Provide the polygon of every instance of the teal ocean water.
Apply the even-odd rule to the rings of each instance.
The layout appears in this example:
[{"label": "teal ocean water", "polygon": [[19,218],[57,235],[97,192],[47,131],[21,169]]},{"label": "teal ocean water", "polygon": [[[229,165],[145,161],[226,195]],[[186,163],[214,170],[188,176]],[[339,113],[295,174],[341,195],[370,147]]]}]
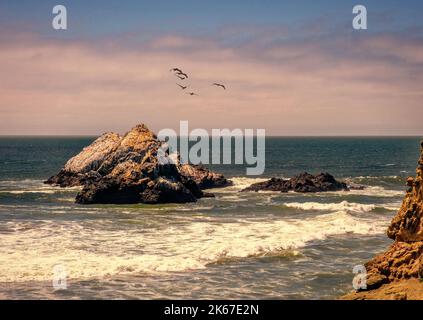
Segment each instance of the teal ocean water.
[{"label": "teal ocean water", "polygon": [[[419,152],[419,137],[385,138],[368,137],[346,138],[266,138],[266,171],[262,177],[245,177],[245,167],[237,165],[216,165],[211,167],[234,181],[234,186],[213,190],[217,198],[202,199],[193,204],[161,205],[97,205],[83,206],[73,203],[78,188],[61,188],[44,185],[42,181],[58,171],[69,158],[93,141],[94,137],[1,137],[0,142],[0,298],[119,299],[184,298],[207,299],[217,298],[276,299],[332,299],[352,289],[353,267],[364,262],[387,247],[391,242],[385,235],[386,228],[399,207],[404,194],[406,177],[414,174]],[[269,176],[288,177],[303,171],[314,173],[328,171],[338,179],[365,185],[367,189],[361,190],[311,194],[239,193],[242,188]],[[61,265],[67,272],[67,289],[55,291],[52,285],[55,265]]]}]

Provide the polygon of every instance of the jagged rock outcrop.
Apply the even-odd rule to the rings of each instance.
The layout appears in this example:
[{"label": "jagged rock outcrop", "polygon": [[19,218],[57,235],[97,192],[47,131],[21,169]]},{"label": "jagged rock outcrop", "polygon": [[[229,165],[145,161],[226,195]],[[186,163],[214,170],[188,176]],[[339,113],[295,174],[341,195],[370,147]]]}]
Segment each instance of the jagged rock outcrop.
[{"label": "jagged rock outcrop", "polygon": [[201,189],[206,189],[210,188],[223,187],[231,184],[231,182],[226,179],[223,175],[218,173],[212,172],[204,167],[205,166],[197,165],[184,164],[179,167],[179,172],[188,179],[194,180]]},{"label": "jagged rock outcrop", "polygon": [[86,147],[77,155],[68,160],[63,169],[58,174],[51,177],[45,182],[49,184],[59,185],[62,187],[70,187],[83,185],[86,180],[98,176],[97,171],[103,162],[105,158],[115,151],[118,147],[121,141],[122,137],[115,133],[105,133],[94,141],[93,143]]},{"label": "jagged rock outcrop", "polygon": [[347,185],[345,183],[337,181],[333,176],[328,173],[321,173],[315,176],[305,172],[286,180],[279,178],[272,178],[266,181],[253,184],[250,186],[242,190],[242,192],[249,191],[276,191],[285,192],[292,191],[304,193],[315,192],[321,192],[345,190],[349,190]]},{"label": "jagged rock outcrop", "polygon": [[[367,290],[377,289],[382,291],[381,285],[390,284],[408,279],[423,279],[423,187],[422,183],[423,175],[423,140],[421,143],[421,153],[416,172],[416,178],[410,177],[407,180],[408,191],[407,189],[402,205],[400,209],[388,228],[387,234],[394,242],[387,251],[377,256],[365,264],[368,280],[372,285],[368,286]],[[347,294],[346,298],[351,299],[371,298],[380,296],[378,292],[370,293],[372,292],[360,293]],[[400,290],[407,290],[407,286],[402,285]],[[423,299],[423,295],[419,298]]]},{"label": "jagged rock outcrop", "polygon": [[255,183],[244,189],[240,191],[242,192],[253,191],[257,192],[260,191],[272,191],[287,192],[291,189],[290,180],[287,180],[279,178],[270,178],[272,179],[266,181]]},{"label": "jagged rock outcrop", "polygon": [[401,207],[398,213],[394,218],[388,229],[387,234],[391,239],[399,241],[410,242],[423,241],[423,221],[422,217],[423,209],[423,153],[419,161],[419,166],[417,169],[417,175],[415,178],[409,177],[407,181],[408,190],[407,191]]},{"label": "jagged rock outcrop", "polygon": [[46,183],[65,187],[82,185],[84,189],[76,196],[76,202],[81,204],[102,203],[113,203],[117,204],[130,203],[176,203],[193,202],[202,197],[213,195],[202,192],[202,188],[220,187],[230,183],[222,175],[212,172],[201,166],[174,164],[161,164],[158,159],[158,151],[162,144],[153,132],[148,129],[144,124],[136,126],[122,137],[114,133],[108,133],[104,134],[74,157],[70,159],[58,174],[48,179]]}]

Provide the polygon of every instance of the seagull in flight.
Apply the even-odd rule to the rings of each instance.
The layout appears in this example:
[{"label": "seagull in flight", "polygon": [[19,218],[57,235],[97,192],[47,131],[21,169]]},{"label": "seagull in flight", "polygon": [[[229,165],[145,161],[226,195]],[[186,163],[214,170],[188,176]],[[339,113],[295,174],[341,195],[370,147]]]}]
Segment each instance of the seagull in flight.
[{"label": "seagull in flight", "polygon": [[225,91],[226,89],[225,85],[217,83],[213,83],[212,85],[220,87],[224,89]]},{"label": "seagull in flight", "polygon": [[197,96],[199,95],[193,92],[188,92],[186,93],[192,96]]},{"label": "seagull in flight", "polygon": [[169,70],[171,72],[182,73],[182,70],[178,68],[173,68]]},{"label": "seagull in flight", "polygon": [[176,74],[174,75],[180,79],[180,80],[184,80],[188,78],[181,74]]},{"label": "seagull in flight", "polygon": [[182,80],[186,79],[187,77],[188,79],[188,75],[185,73],[179,68],[174,67],[176,68],[172,68],[168,71],[170,72],[174,72],[175,76],[176,76]]},{"label": "seagull in flight", "polygon": [[176,74],[178,77],[181,76],[185,78],[185,79],[189,77],[188,76],[186,73],[182,72],[176,72]]},{"label": "seagull in flight", "polygon": [[184,90],[188,88],[188,84],[187,86],[184,86],[178,83],[175,83],[183,90]]}]

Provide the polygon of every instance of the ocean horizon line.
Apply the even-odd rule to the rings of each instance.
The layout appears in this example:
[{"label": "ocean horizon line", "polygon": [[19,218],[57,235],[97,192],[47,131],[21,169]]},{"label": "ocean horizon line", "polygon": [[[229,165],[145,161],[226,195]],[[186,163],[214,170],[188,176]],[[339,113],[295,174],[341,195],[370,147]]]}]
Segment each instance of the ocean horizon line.
[{"label": "ocean horizon line", "polygon": [[[266,138],[423,138],[423,133],[419,135],[266,135]],[[18,134],[4,135],[0,134],[0,138],[86,138],[99,137],[106,132],[99,134],[37,134]],[[202,137],[211,137],[209,136],[199,136]],[[187,137],[185,136],[178,136],[176,137]],[[256,135],[253,136],[256,137]]]}]

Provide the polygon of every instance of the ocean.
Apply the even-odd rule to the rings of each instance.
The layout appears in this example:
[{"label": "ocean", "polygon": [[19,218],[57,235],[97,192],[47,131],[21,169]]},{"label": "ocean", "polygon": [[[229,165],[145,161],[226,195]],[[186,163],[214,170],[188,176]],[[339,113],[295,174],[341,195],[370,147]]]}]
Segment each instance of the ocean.
[{"label": "ocean", "polygon": [[[341,138],[318,137],[308,138],[267,137],[266,142],[266,171],[261,177],[245,176],[245,167],[238,165],[214,165],[209,167],[233,180],[234,186],[211,190],[217,198],[206,198],[190,204],[150,205],[78,205],[73,202],[78,188],[60,188],[43,184],[43,180],[58,172],[68,159],[94,140],[94,137],[0,137],[0,298],[17,299],[316,299],[333,299],[352,290],[353,269],[387,248],[391,242],[385,233],[404,196],[406,176],[414,176],[420,141],[419,137],[362,137]],[[239,193],[242,188],[270,177],[290,177],[303,171],[312,173],[329,172],[339,180],[365,185],[365,190],[359,190],[310,194],[280,193]],[[52,285],[57,264],[67,273],[66,290],[55,290]]]}]

